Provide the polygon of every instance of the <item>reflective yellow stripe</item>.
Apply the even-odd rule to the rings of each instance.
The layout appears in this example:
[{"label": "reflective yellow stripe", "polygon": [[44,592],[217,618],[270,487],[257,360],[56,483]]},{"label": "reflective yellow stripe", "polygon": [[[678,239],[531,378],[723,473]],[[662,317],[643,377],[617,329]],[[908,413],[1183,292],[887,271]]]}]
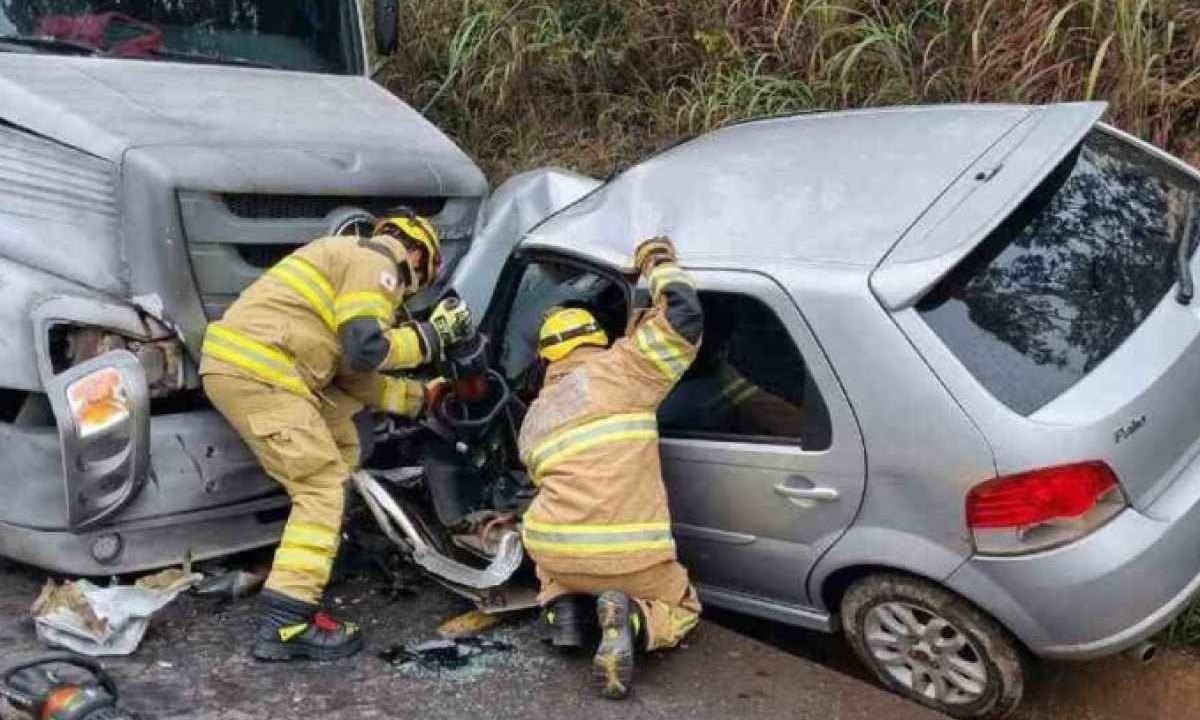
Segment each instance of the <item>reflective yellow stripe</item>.
[{"label": "reflective yellow stripe", "polygon": [[654,413],[631,413],[611,416],[552,434],[535,446],[528,454],[527,464],[535,483],[540,483],[540,476],[556,463],[599,445],[636,439],[645,440],[657,440],[657,421]]},{"label": "reflective yellow stripe", "polygon": [[291,547],[296,546],[305,547],[315,551],[324,551],[330,554],[336,553],[339,542],[338,530],[327,527],[308,523],[289,521],[286,526],[281,541],[281,545]]},{"label": "reflective yellow stripe", "polygon": [[587,533],[577,532],[549,532],[531,527],[527,521],[522,528],[523,542],[528,549],[539,550],[552,554],[556,553],[574,555],[631,553],[658,550],[669,550],[675,547],[669,529],[632,532],[606,532],[603,525],[593,526],[594,532]]},{"label": "reflective yellow stripe", "polygon": [[526,519],[523,524],[522,531],[523,541],[529,548],[571,554],[623,553],[674,548],[674,543],[669,522],[630,524],[609,524],[575,525],[543,523]]},{"label": "reflective yellow stripe", "polygon": [[652,361],[665,377],[673,382],[678,380],[686,371],[689,363],[687,350],[679,346],[675,341],[663,334],[651,323],[646,323],[635,333],[635,341],[639,349],[646,358]]},{"label": "reflective yellow stripe", "polygon": [[686,272],[674,265],[661,265],[650,274],[650,286],[652,298],[656,300],[666,286],[675,283],[684,284],[695,289],[695,282]]},{"label": "reflective yellow stripe", "polygon": [[523,522],[523,527],[539,532],[581,535],[592,534],[621,534],[651,532],[663,533],[671,531],[671,524],[666,521],[639,523],[613,524],[570,524],[546,523],[526,518]]},{"label": "reflective yellow stripe", "polygon": [[312,393],[299,376],[290,357],[283,353],[226,327],[216,324],[209,324],[203,345],[202,353],[239,367],[269,384],[277,386],[300,395],[308,396]]},{"label": "reflective yellow stripe", "polygon": [[383,293],[373,292],[358,292],[341,295],[335,301],[336,322],[339,327],[349,321],[359,318],[376,318],[390,327],[394,316],[395,306]]},{"label": "reflective yellow stripe", "polygon": [[297,624],[283,627],[278,630],[278,635],[282,642],[289,642],[307,630],[310,624],[305,622]]},{"label": "reflective yellow stripe", "polygon": [[331,572],[334,560],[333,555],[317,552],[303,547],[281,546],[276,552],[272,569],[292,571],[312,574],[323,580],[328,578]]},{"label": "reflective yellow stripe", "polygon": [[757,388],[744,378],[736,377],[723,388],[722,396],[729,405],[736,407],[750,398],[756,392]]},{"label": "reflective yellow stripe", "polygon": [[414,417],[419,413],[423,399],[423,386],[418,382],[387,377],[384,381],[384,387],[383,396],[380,401],[379,409],[394,414],[410,417]]},{"label": "reflective yellow stripe", "polygon": [[289,256],[278,263],[268,271],[269,275],[285,283],[304,298],[327,326],[331,329],[335,329],[334,316],[334,290],[319,270],[306,261],[295,256]]},{"label": "reflective yellow stripe", "polygon": [[389,354],[381,369],[385,370],[406,369],[417,367],[426,361],[421,346],[420,335],[413,325],[406,325],[387,332],[386,337],[389,343]]},{"label": "reflective yellow stripe", "polygon": [[699,616],[695,613],[689,610],[681,609],[673,609],[670,613],[672,629],[676,638],[680,638],[688,633],[698,624]]}]

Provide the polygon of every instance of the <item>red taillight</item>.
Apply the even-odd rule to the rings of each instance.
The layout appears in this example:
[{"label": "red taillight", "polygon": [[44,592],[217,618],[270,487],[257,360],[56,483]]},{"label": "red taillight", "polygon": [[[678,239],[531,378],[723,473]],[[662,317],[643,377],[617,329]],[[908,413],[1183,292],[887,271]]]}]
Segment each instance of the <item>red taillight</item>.
[{"label": "red taillight", "polygon": [[968,526],[974,529],[1027,527],[1059,519],[1077,518],[1091,511],[1103,497],[1117,486],[1117,477],[1104,462],[1087,462],[1037,470],[990,480],[972,488],[967,497],[966,512]]}]

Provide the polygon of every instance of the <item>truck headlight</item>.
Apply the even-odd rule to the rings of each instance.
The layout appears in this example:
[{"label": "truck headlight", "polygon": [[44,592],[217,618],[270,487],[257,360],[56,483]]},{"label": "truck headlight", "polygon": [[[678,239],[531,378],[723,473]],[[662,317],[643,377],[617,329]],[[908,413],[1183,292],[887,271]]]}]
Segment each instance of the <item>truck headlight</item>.
[{"label": "truck headlight", "polygon": [[128,420],[131,415],[131,403],[120,372],[115,367],[105,367],[67,385],[67,399],[80,439],[93,437]]},{"label": "truck headlight", "polygon": [[58,425],[68,525],[74,532],[97,525],[118,513],[137,497],[149,472],[149,392],[144,371],[137,357],[125,350],[114,350],[70,368],[48,379],[45,387]]}]

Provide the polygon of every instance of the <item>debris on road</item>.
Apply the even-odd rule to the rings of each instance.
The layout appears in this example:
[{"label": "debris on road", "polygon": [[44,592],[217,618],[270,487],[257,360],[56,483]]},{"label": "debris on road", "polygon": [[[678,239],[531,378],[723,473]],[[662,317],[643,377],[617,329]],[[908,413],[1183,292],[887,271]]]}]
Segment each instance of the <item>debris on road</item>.
[{"label": "debris on road", "polygon": [[199,582],[204,576],[173,569],[142,578],[131,586],[114,585],[106,588],[99,587],[84,579],[60,584],[49,579],[31,608],[38,638],[46,646],[62,647],[86,656],[106,656],[129,655],[136,650],[145,634],[151,617],[171,602],[182,592]]},{"label": "debris on road", "polygon": [[476,635],[497,625],[502,618],[498,615],[485,613],[478,610],[472,610],[446,621],[439,626],[437,633],[441,638],[452,640]]},{"label": "debris on road", "polygon": [[489,654],[514,651],[514,646],[507,642],[482,639],[476,636],[468,636],[455,639],[438,639],[425,642],[411,648],[405,645],[397,645],[380,654],[381,659],[394,666],[404,666],[412,664],[427,670],[454,670],[466,667],[476,659]]},{"label": "debris on road", "polygon": [[239,569],[224,571],[207,576],[194,587],[193,591],[195,595],[218,597],[233,600],[248,596],[262,586],[267,576],[267,571],[248,571]]}]

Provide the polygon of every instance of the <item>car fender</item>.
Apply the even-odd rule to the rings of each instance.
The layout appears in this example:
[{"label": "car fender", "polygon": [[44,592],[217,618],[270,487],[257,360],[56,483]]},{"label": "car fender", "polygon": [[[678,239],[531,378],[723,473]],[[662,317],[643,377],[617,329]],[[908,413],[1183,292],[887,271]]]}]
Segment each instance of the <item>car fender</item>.
[{"label": "car fender", "polygon": [[887,527],[869,526],[853,526],[842,537],[820,560],[809,575],[808,586],[809,595],[821,610],[834,614],[838,612],[839,607],[826,607],[827,590],[837,585],[839,579],[845,579],[848,572],[857,575],[856,571],[883,570],[896,570],[919,576],[941,584],[965,562],[968,557],[919,535]]}]

